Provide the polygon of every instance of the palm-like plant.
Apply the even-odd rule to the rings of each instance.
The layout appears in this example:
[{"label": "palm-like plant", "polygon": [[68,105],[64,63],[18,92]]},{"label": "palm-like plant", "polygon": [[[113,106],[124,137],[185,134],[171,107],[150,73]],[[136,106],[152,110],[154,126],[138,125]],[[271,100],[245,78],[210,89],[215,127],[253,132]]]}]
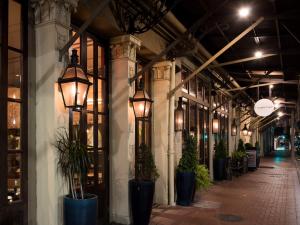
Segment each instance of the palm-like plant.
[{"label": "palm-like plant", "polygon": [[[71,191],[72,198],[77,199],[84,199],[83,183],[87,175],[88,170],[90,166],[90,160],[87,151],[86,146],[81,143],[78,132],[72,140],[69,135],[69,134],[65,128],[58,129],[56,136],[56,140],[54,145],[57,151],[58,161],[57,168],[61,173],[64,179],[68,182],[70,191]],[[78,188],[80,189],[80,194],[76,193]]]}]

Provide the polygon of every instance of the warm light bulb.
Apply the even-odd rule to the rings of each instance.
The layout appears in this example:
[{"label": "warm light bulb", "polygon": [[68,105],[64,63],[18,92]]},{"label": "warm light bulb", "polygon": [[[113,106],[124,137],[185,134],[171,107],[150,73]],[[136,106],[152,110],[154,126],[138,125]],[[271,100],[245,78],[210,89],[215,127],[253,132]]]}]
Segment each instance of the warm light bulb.
[{"label": "warm light bulb", "polygon": [[138,106],[139,111],[143,112],[144,110],[144,104],[140,103],[142,104],[139,104],[139,108]]},{"label": "warm light bulb", "polygon": [[278,114],[278,118],[279,117],[283,116],[283,113],[282,112],[278,112],[277,116]]},{"label": "warm light bulb", "polygon": [[238,11],[238,13],[241,18],[245,18],[249,16],[250,12],[250,8],[248,7],[241,7]]},{"label": "warm light bulb", "polygon": [[270,89],[274,88],[274,85],[272,84],[268,87],[270,87]]},{"label": "warm light bulb", "polygon": [[262,51],[256,51],[255,54],[256,59],[257,58],[261,58],[263,55]]}]

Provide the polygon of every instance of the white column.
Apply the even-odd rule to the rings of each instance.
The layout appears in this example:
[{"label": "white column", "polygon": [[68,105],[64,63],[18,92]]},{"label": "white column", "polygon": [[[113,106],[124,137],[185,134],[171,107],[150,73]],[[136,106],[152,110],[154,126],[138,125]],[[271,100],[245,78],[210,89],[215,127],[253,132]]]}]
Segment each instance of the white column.
[{"label": "white column", "polygon": [[133,89],[129,84],[129,78],[134,76],[136,57],[136,49],[140,47],[141,43],[135,36],[127,35],[116,37],[111,39],[111,51],[112,55],[111,68],[111,87],[110,102],[111,106],[110,113],[110,191],[110,221],[123,224],[130,224],[130,217],[128,181],[134,177],[134,153],[135,137],[134,133],[135,123],[134,113],[129,101],[129,98],[133,96]]},{"label": "white column", "polygon": [[[31,155],[35,150],[36,162],[36,174],[36,200],[36,223],[39,225],[60,225],[63,223],[62,218],[62,197],[66,192],[65,185],[57,171],[56,151],[53,146],[55,139],[55,134],[58,127],[68,127],[68,114],[63,105],[61,94],[58,91],[57,80],[64,70],[64,63],[59,63],[59,49],[69,40],[69,34],[71,14],[71,10],[78,5],[76,0],[62,0],[58,1],[50,0],[32,0],[31,2],[34,9],[35,18],[36,62],[36,80],[35,84],[36,94],[35,104],[36,116],[36,133],[30,133],[30,135],[36,135],[36,140],[35,149],[29,149]],[[29,196],[34,196],[30,193]],[[29,189],[29,192],[33,191]]]},{"label": "white column", "polygon": [[155,162],[160,176],[156,182],[155,197],[155,202],[161,204],[168,205],[168,135],[169,119],[168,121],[169,113],[169,101],[167,95],[169,91],[170,85],[170,76],[172,63],[169,61],[166,61],[155,64],[153,67],[153,84],[152,97],[154,102],[153,107],[152,113],[153,120],[152,127],[153,125],[152,147],[154,154]]}]

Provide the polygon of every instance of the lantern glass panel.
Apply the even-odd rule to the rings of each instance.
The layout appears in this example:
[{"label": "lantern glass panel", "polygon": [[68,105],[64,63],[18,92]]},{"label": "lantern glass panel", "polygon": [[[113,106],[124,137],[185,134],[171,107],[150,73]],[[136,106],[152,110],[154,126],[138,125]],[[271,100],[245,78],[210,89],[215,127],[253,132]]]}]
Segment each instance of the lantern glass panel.
[{"label": "lantern glass panel", "polygon": [[145,115],[145,117],[148,117],[150,112],[151,104],[151,102],[150,101],[146,101]]},{"label": "lantern glass panel", "polygon": [[242,131],[244,136],[246,136],[248,133],[248,131],[246,130],[244,130]]},{"label": "lantern glass panel", "polygon": [[84,72],[81,68],[76,66],[77,67],[71,66],[73,67],[69,67],[67,68],[63,78],[72,78],[76,77],[76,71],[77,73],[77,77],[79,78],[86,79],[85,73]]},{"label": "lantern glass panel", "polygon": [[213,119],[213,133],[215,133],[215,134],[219,132],[219,123],[218,119]]},{"label": "lantern glass panel", "polygon": [[183,109],[176,109],[175,112],[175,129],[176,131],[180,131],[183,130],[183,126],[184,118],[183,120],[184,114]]},{"label": "lantern glass panel", "polygon": [[66,107],[69,107],[75,105],[76,86],[76,82],[74,81],[75,82],[61,83],[61,90],[63,94],[64,99]]},{"label": "lantern glass panel", "polygon": [[236,126],[232,126],[232,131],[231,132],[232,136],[236,136],[237,134],[237,127]]},{"label": "lantern glass panel", "polygon": [[146,101],[141,101],[143,100],[139,101],[133,102],[133,106],[136,118],[143,118],[145,114],[145,109]]},{"label": "lantern glass panel", "polygon": [[88,84],[77,82],[77,105],[82,105],[83,107],[85,99],[87,94],[88,88]]}]

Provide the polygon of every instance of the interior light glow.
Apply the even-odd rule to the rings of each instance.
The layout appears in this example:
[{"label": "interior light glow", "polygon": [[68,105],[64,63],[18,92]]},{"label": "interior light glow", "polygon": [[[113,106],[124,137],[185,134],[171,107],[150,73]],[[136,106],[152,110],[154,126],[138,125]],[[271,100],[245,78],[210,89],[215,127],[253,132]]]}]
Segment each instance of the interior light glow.
[{"label": "interior light glow", "polygon": [[256,51],[255,54],[256,59],[257,58],[261,58],[263,56],[263,52],[261,51]]},{"label": "interior light glow", "polygon": [[282,112],[278,112],[277,116],[278,114],[278,118],[279,117],[283,116],[283,113]]},{"label": "interior light glow", "polygon": [[272,84],[268,87],[270,87],[270,89],[274,88],[274,85]]},{"label": "interior light glow", "polygon": [[245,18],[249,16],[250,12],[250,8],[248,7],[241,7],[238,11],[238,13],[241,18]]}]

